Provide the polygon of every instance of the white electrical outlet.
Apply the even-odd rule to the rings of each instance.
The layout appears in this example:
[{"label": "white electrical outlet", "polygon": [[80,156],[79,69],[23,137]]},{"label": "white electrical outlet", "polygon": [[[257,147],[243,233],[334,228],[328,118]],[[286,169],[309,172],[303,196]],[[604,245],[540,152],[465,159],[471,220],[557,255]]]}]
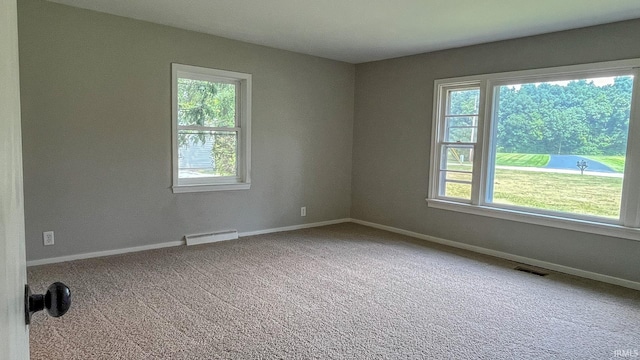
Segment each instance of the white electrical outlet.
[{"label": "white electrical outlet", "polygon": [[55,245],[54,244],[54,232],[52,231],[45,231],[47,232],[43,232],[43,241],[45,246]]},{"label": "white electrical outlet", "polygon": [[300,212],[302,217],[306,216],[306,207],[301,207],[301,212]]}]

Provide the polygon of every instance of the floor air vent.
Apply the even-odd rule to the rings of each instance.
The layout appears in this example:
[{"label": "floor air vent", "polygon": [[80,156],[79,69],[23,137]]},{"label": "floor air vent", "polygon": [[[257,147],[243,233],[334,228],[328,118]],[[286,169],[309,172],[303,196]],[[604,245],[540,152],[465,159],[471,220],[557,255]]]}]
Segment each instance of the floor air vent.
[{"label": "floor air vent", "polygon": [[545,270],[538,268],[531,267],[525,266],[517,266],[513,269],[515,270],[528,273],[539,276],[547,276],[548,274]]},{"label": "floor air vent", "polygon": [[231,240],[238,239],[238,232],[235,230],[230,230],[226,231],[223,231],[211,233],[203,234],[186,235],[185,237],[187,246],[196,245],[221,241]]}]

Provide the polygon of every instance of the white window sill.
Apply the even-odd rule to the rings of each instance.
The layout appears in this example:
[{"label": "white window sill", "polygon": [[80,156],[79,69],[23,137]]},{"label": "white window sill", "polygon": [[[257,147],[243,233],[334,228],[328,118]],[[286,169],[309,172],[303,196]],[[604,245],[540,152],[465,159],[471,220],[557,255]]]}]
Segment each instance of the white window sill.
[{"label": "white window sill", "polygon": [[485,206],[467,204],[437,199],[426,199],[428,206],[433,208],[501,219],[557,228],[595,234],[640,241],[640,229],[627,227],[615,224],[568,218],[557,216],[546,215]]},{"label": "white window sill", "polygon": [[173,193],[181,193],[200,192],[221,191],[242,190],[246,190],[250,189],[251,183],[235,183],[233,184],[218,184],[196,185],[177,185],[172,187]]}]

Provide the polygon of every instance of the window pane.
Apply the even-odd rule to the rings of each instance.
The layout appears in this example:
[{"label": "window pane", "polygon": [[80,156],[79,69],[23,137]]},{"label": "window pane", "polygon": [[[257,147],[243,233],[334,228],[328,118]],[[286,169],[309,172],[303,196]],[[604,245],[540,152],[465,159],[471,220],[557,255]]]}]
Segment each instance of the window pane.
[{"label": "window pane", "polygon": [[444,192],[445,190],[444,196],[463,199],[470,200],[471,196],[471,185],[469,184],[454,183],[450,182],[446,182]]},{"label": "window pane", "polygon": [[477,115],[479,111],[479,107],[480,89],[466,89],[464,90],[452,90],[448,92],[448,103],[446,115]]},{"label": "window pane", "polygon": [[446,180],[461,181],[469,182],[469,184],[472,180],[472,173],[457,172],[447,171],[443,171],[445,174]]},{"label": "window pane", "polygon": [[466,142],[475,143],[477,138],[477,116],[473,116],[469,117],[450,117],[446,118],[446,125],[444,141],[449,142]]},{"label": "window pane", "polygon": [[178,83],[178,126],[189,126],[194,125],[198,126],[219,127],[235,127],[236,121],[236,85],[234,84],[179,78]]},{"label": "window pane", "polygon": [[178,134],[179,150],[179,178],[215,177],[226,176],[237,176],[237,132],[203,132],[183,130],[179,130]]},{"label": "window pane", "polygon": [[622,177],[602,177],[590,175],[536,172],[508,170],[497,169],[495,177],[494,192],[494,203],[513,205],[548,210],[586,215],[592,215],[604,217],[619,218],[622,182]]},{"label": "window pane", "polygon": [[452,170],[473,171],[473,154],[474,152],[472,147],[452,146],[444,146],[444,150],[442,152],[441,166],[441,170]]},{"label": "window pane", "polygon": [[495,150],[493,177],[489,179],[488,201],[538,209],[613,218],[619,218],[622,187],[633,80],[633,76],[620,76],[564,81],[520,84],[495,87],[498,98],[497,119],[494,119],[495,135],[493,142]]}]

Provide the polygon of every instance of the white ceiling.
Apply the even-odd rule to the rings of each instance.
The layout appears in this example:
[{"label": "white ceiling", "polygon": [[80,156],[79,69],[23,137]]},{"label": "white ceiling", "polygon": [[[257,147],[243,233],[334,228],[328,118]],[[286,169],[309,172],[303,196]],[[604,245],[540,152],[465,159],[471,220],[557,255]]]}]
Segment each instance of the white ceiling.
[{"label": "white ceiling", "polygon": [[59,3],[221,36],[257,44],[354,63],[358,63],[462,46],[606,23],[640,17],[640,0],[49,0]]}]

